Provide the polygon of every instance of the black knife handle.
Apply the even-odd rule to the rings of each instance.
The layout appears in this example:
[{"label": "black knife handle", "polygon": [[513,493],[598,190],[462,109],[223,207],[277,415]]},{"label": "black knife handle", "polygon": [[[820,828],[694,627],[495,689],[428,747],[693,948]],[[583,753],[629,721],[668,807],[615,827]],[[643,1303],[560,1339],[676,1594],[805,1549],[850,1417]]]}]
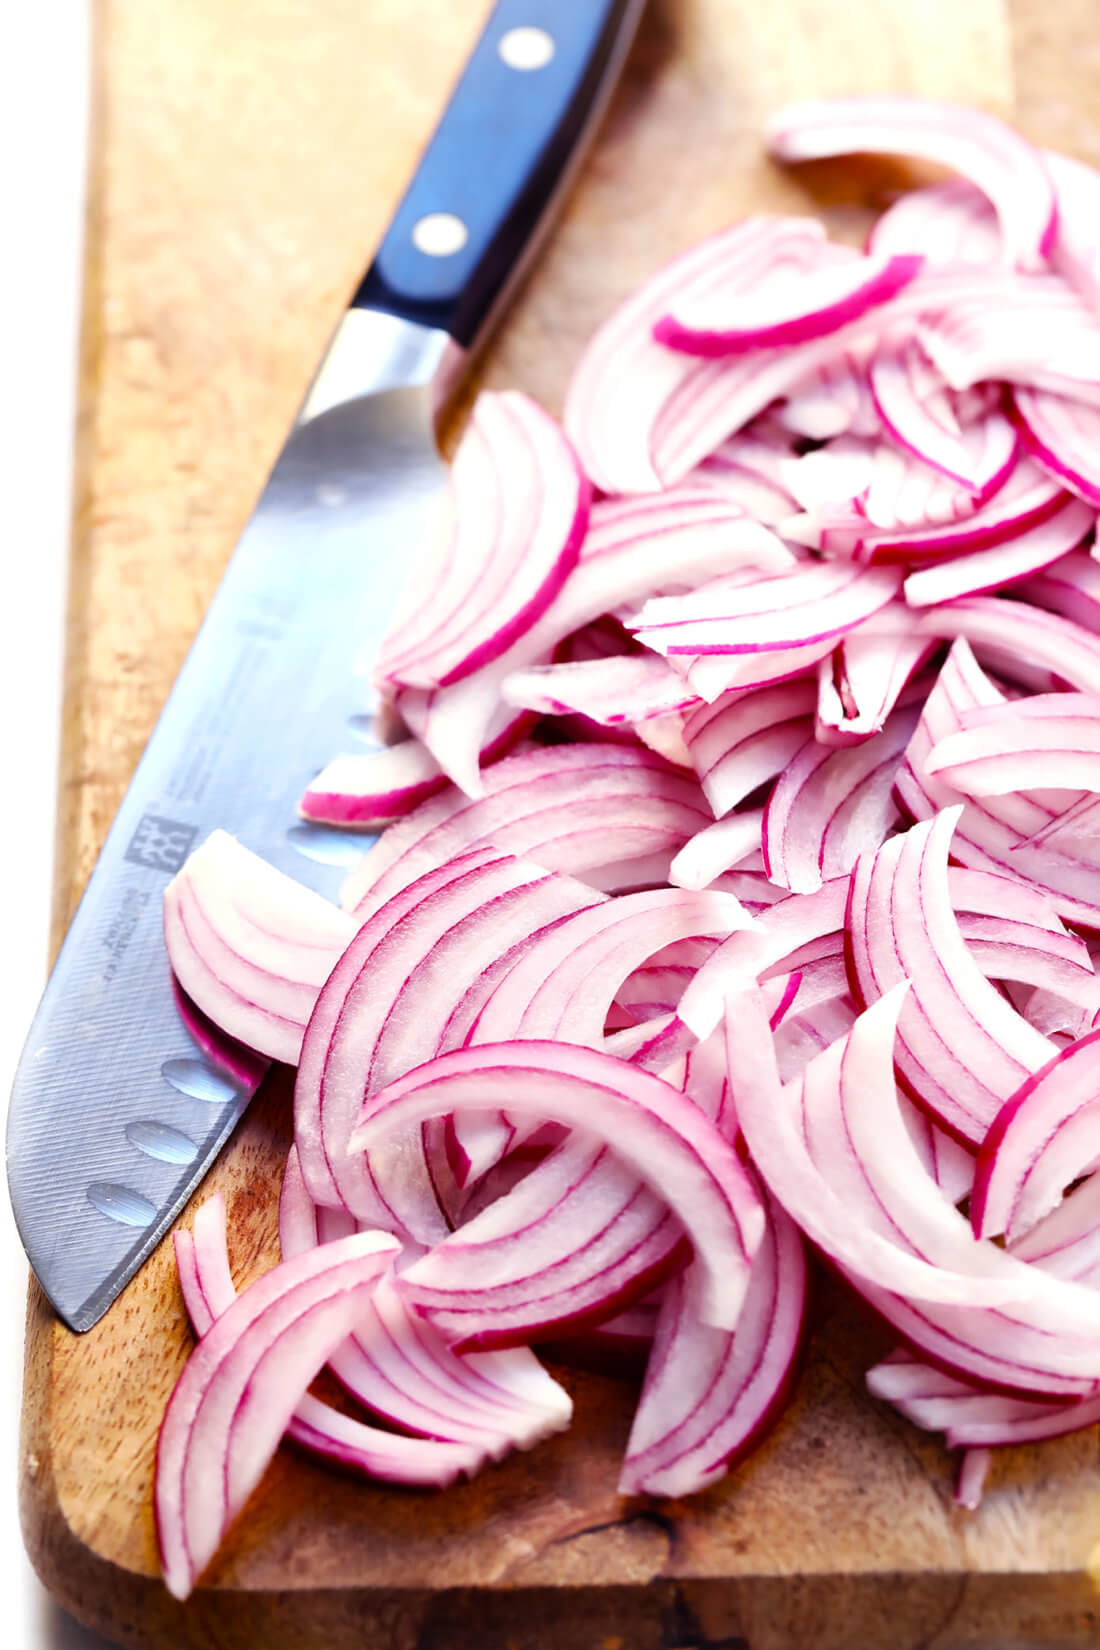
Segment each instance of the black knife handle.
[{"label": "black knife handle", "polygon": [[448,333],[463,346],[472,344],[511,274],[530,247],[547,208],[615,76],[642,8],[642,0],[499,0],[351,306],[378,309]]}]

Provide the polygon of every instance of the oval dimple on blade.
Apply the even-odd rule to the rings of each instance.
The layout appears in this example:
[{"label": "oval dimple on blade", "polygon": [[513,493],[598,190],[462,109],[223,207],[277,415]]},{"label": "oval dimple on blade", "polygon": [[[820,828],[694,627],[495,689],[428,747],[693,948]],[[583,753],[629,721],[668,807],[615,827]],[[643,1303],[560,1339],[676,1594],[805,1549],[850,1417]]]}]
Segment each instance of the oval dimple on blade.
[{"label": "oval dimple on blade", "polygon": [[94,1182],[87,1189],[87,1200],[102,1214],[124,1225],[138,1227],[147,1227],[156,1218],[157,1210],[154,1204],[130,1188],[110,1182]]},{"label": "oval dimple on blade", "polygon": [[154,1119],[141,1119],[129,1123],[125,1130],[126,1137],[132,1144],[147,1155],[159,1161],[176,1164],[184,1164],[194,1162],[199,1152],[198,1146],[183,1132]]},{"label": "oval dimple on blade", "polygon": [[238,1098],[238,1090],[236,1085],[198,1059],[176,1058],[164,1062],[160,1069],[165,1080],[180,1092],[192,1098],[212,1104],[225,1104]]}]

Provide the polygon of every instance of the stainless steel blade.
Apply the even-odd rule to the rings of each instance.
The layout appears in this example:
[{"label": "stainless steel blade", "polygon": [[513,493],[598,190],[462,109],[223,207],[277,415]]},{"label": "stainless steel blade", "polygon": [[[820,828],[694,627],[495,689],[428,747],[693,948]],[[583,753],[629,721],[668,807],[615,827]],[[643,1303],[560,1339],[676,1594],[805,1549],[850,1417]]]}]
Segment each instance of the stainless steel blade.
[{"label": "stainless steel blade", "polygon": [[267,1068],[266,1061],[218,1046],[180,1016],[160,931],[162,890],[193,846],[219,825],[281,869],[330,896],[370,840],[299,823],[295,804],[305,785],[331,755],[370,744],[371,692],[361,663],[375,654],[411,552],[447,481],[432,426],[433,382],[451,342],[447,335],[361,309],[345,319],[209,610],[111,829],[52,974],[19,1068],[7,1124],[9,1184],[19,1231],[35,1272],[60,1316],[77,1331],[94,1323],[156,1245],[230,1133]]}]

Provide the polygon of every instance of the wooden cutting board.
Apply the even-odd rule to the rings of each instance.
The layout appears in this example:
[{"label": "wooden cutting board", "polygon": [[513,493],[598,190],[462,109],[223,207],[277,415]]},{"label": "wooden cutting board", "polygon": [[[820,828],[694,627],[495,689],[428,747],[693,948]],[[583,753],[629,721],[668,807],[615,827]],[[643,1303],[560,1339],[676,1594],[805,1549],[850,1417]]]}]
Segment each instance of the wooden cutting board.
[{"label": "wooden cutting board", "polygon": [[[888,1343],[828,1286],[819,1288],[808,1358],[789,1413],[763,1449],[717,1488],[683,1503],[618,1499],[614,1482],[635,1394],[625,1381],[562,1371],[577,1403],[571,1433],[441,1495],[368,1486],[282,1449],[200,1590],[182,1607],[160,1586],[150,1497],[157,1423],[190,1343],[167,1242],[99,1325],[81,1338],[59,1326],[36,1287],[30,1297],[21,1493],[28,1549],[44,1581],[73,1613],[126,1646],[368,1650],[892,1650],[1091,1645],[1100,1639],[1100,1474],[1095,1433],[1005,1453],[976,1516],[954,1509],[948,1453],[863,1393],[862,1370]],[[152,723],[329,334],[489,7],[480,0],[100,0],[66,717],[56,933],[62,933]],[[1100,164],[1100,22],[1090,0],[876,0],[871,6],[807,0],[652,0],[624,82],[560,227],[486,364],[490,383],[520,385],[556,408],[583,340],[621,294],[665,257],[745,211],[826,205],[833,229],[850,235],[908,174],[896,164],[828,164],[794,180],[764,161],[758,136],[765,113],[790,97],[888,89],[960,98],[1012,116],[1031,137]],[[207,1183],[225,1192],[241,1281],[274,1259],[274,1185],[289,1136],[288,1093],[277,1087],[260,1098]]]}]

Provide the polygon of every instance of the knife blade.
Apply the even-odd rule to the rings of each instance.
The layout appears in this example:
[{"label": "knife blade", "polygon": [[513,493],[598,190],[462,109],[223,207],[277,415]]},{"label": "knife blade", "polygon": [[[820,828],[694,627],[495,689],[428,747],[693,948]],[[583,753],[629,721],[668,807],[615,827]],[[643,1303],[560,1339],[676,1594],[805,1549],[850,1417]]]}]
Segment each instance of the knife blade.
[{"label": "knife blade", "polygon": [[269,1062],[224,1039],[174,988],[160,930],[162,892],[193,846],[219,826],[279,868],[330,897],[370,840],[300,822],[295,805],[307,782],[337,749],[371,745],[371,697],[363,669],[380,641],[410,554],[447,484],[434,433],[438,410],[483,340],[535,248],[617,78],[645,0],[498,0],[394,218],[339,327],[134,774],[57,959],[19,1065],[8,1114],[7,1175],[17,1225],[32,1268],[59,1316],[77,1332],[92,1327],[147,1258],[209,1169],[268,1069]]}]

